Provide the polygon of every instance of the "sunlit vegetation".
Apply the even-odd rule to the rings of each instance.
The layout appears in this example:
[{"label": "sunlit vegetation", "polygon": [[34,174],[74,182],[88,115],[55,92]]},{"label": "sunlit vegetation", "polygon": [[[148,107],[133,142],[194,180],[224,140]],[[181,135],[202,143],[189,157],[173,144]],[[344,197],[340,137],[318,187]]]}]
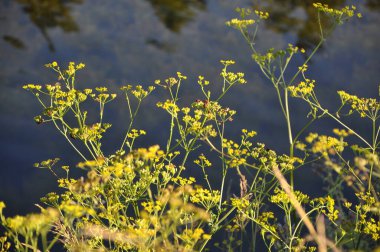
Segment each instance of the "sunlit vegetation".
[{"label": "sunlit vegetation", "polygon": [[[49,192],[38,205],[40,212],[21,216],[6,217],[3,213],[6,204],[0,201],[0,222],[5,232],[0,235],[0,251],[52,251],[56,246],[71,251],[202,251],[211,250],[234,251],[374,251],[380,239],[380,210],[379,115],[378,87],[374,88],[375,98],[360,97],[338,89],[336,97],[341,105],[333,111],[326,108],[318,99],[318,81],[308,78],[308,63],[335,28],[354,18],[362,17],[354,5],[337,9],[320,3],[313,3],[311,8],[314,12],[317,44],[311,49],[288,44],[287,48],[258,51],[255,45],[260,26],[271,20],[271,13],[264,10],[237,8],[238,16],[225,24],[239,31],[248,44],[253,60],[276,92],[286,128],[283,135],[289,144],[289,152],[280,154],[256,141],[257,132],[247,127],[241,130],[239,136],[226,134],[237,112],[225,104],[224,99],[239,85],[249,85],[244,74],[237,69],[233,60],[220,60],[220,83],[211,83],[206,76],[198,76],[195,84],[203,95],[189,104],[182,98],[181,87],[188,77],[180,72],[164,80],[157,80],[151,86],[125,85],[116,93],[103,86],[91,89],[76,83],[76,76],[86,65],[72,62],[65,68],[54,62],[45,65],[57,75],[57,79],[46,85],[26,84],[23,88],[36,97],[43,111],[34,118],[36,123],[53,125],[82,159],[74,168],[55,158],[36,163],[35,167],[51,171],[63,193]],[[135,127],[135,121],[151,93],[160,88],[167,93],[157,104],[157,110],[166,111],[168,136],[164,146],[153,145],[142,148],[135,144],[147,134],[155,134]],[[116,144],[112,154],[105,153],[102,146],[104,137],[111,125],[103,120],[108,104],[121,96],[124,100],[129,119],[123,138]],[[326,189],[321,189],[320,197],[313,197],[295,187],[294,171],[313,164],[322,165]],[[303,125],[294,125],[289,104],[294,98],[302,101],[309,110]],[[332,129],[329,134],[309,131],[309,125],[322,118],[336,122],[339,127]],[[369,138],[360,134],[349,123],[350,117],[360,117],[371,133]],[[305,61],[292,72],[289,67],[300,54]],[[75,169],[83,169],[87,175],[78,178],[71,175]],[[199,179],[186,174],[189,169],[198,170],[202,175]],[[212,169],[220,173],[220,182],[209,176]],[[238,192],[230,193],[228,180],[238,186]],[[95,115],[85,109],[89,103],[98,109]],[[210,92],[210,86],[218,86],[218,91]]]}]

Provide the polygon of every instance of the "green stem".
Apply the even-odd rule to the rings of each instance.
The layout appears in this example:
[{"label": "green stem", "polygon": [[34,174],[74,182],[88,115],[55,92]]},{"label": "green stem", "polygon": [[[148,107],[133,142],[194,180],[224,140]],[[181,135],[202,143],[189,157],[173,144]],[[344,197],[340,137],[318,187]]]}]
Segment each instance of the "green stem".
[{"label": "green stem", "polygon": [[314,118],[308,122],[297,134],[294,138],[293,141],[296,142],[303,132],[317,119]]},{"label": "green stem", "polygon": [[287,117],[286,110],[283,104],[282,97],[280,92],[280,88],[279,90],[278,86],[275,86],[276,91],[278,98],[281,108],[282,111],[285,118]]},{"label": "green stem", "polygon": [[288,90],[287,87],[284,91],[285,108],[286,114],[287,127],[288,131],[289,143],[291,147],[290,150],[290,157],[294,156],[293,155],[293,139],[291,125],[290,114],[288,100]]},{"label": "green stem", "polygon": [[[291,124],[289,107],[288,100],[289,100],[288,95],[288,89],[286,88],[285,87],[284,92],[285,107],[286,117],[285,115],[287,125],[289,141],[289,146],[290,144],[289,151],[289,156],[292,158],[294,154],[294,146],[292,132]],[[293,169],[290,173],[290,184],[293,189],[294,187],[294,173]]]},{"label": "green stem", "polygon": [[[378,203],[379,200],[375,188],[373,188],[372,183],[372,177],[373,173],[374,163],[372,163],[370,169],[368,187],[368,191],[372,191],[372,193]],[[376,153],[376,145],[377,147],[376,138],[376,117],[374,117],[374,119],[372,121],[372,135],[373,141],[372,150],[372,154],[375,155]]]},{"label": "green stem", "polygon": [[234,84],[235,83],[227,83],[230,85],[225,89],[224,89],[222,93],[215,101],[218,102],[227,92]]},{"label": "green stem", "polygon": [[88,160],[85,157],[76,147],[68,137],[65,131],[64,133],[59,127],[57,124],[56,120],[53,120],[53,122],[55,126],[58,130],[66,139],[69,143],[80,156],[86,161]]},{"label": "green stem", "polygon": [[[322,38],[312,52],[304,62],[303,65],[307,64],[318,50],[324,42],[325,40],[326,39]],[[294,75],[290,81],[289,82],[289,86],[292,85],[295,80],[301,72],[301,69],[299,69]]]},{"label": "green stem", "polygon": [[325,109],[320,106],[320,105],[313,103],[309,101],[312,105],[320,110],[325,114],[332,118],[333,119],[345,128],[350,131],[357,137],[362,141],[372,150],[373,148],[374,147],[370,144],[361,136],[340,120]]},{"label": "green stem", "polygon": [[[134,120],[139,110],[141,104],[141,100],[139,100],[137,107],[134,113],[130,113],[131,117],[130,118],[130,123],[129,125],[123,141],[121,146],[119,150],[123,150],[123,149],[128,137],[128,135],[131,129],[134,122]],[[129,103],[129,99],[127,99],[128,101],[128,105]]]},{"label": "green stem", "polygon": [[166,153],[169,153],[170,148],[172,140],[174,127],[175,126],[174,123],[174,115],[171,115],[170,130],[169,137],[166,148]]},{"label": "green stem", "polygon": [[46,249],[46,251],[50,251],[51,249],[55,244],[58,240],[60,236],[58,233],[54,238],[49,244],[49,245]]}]

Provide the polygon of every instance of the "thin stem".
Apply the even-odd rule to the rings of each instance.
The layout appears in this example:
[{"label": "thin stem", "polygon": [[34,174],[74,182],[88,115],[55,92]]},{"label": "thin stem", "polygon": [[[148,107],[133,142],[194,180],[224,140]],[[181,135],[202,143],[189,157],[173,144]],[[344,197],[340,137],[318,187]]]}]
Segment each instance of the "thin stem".
[{"label": "thin stem", "polygon": [[59,127],[57,124],[56,120],[53,120],[53,122],[55,126],[58,130],[66,139],[69,143],[80,156],[86,161],[88,160],[85,157],[77,148],[68,137],[65,131],[64,133]]},{"label": "thin stem", "polygon": [[276,91],[278,98],[281,108],[282,111],[285,118],[287,117],[286,109],[285,108],[283,104],[282,97],[280,92],[280,88],[279,90],[278,86],[275,86]]},{"label": "thin stem", "polygon": [[373,149],[373,146],[370,144],[361,136],[356,132],[353,130],[348,126],[341,121],[340,120],[325,109],[323,108],[318,104],[313,103],[309,101],[315,107],[319,109],[325,114],[329,116],[345,128],[350,131],[357,137],[362,141],[371,149]]},{"label": "thin stem", "polygon": [[293,139],[291,125],[290,114],[288,100],[288,89],[285,89],[284,92],[285,108],[286,114],[286,118],[288,131],[289,143],[291,147],[290,151],[290,155],[292,158],[293,154]]},{"label": "thin stem", "polygon": [[50,251],[50,250],[58,240],[60,236],[59,232],[58,234],[56,234],[52,241],[51,240],[48,246],[47,246],[45,251]]},{"label": "thin stem", "polygon": [[[129,133],[131,129],[134,122],[134,120],[139,110],[141,104],[141,100],[139,100],[137,107],[134,113],[133,112],[133,116],[131,112],[132,117],[131,115],[130,119],[130,123],[129,125],[123,141],[121,146],[119,150],[122,150],[123,149],[126,142],[127,142],[128,136]],[[127,99],[128,101],[128,106],[129,104],[129,99]]]},{"label": "thin stem", "polygon": [[235,83],[232,83],[226,82],[230,85],[226,87],[228,88],[223,89],[223,90],[222,94],[214,101],[218,102],[227,92],[234,84]]},{"label": "thin stem", "polygon": [[[322,38],[312,52],[304,62],[303,65],[307,64],[318,50],[324,42],[326,40]],[[289,82],[288,86],[292,85],[295,80],[301,72],[301,69],[298,69],[298,70],[294,75]]]},{"label": "thin stem", "polygon": [[352,129],[344,123],[338,118],[332,114],[326,109],[325,109],[319,104],[313,102],[307,99],[303,98],[306,102],[308,102],[311,106],[316,108],[323,112],[322,116],[325,115],[327,115],[333,119],[346,129],[350,131],[364,143],[372,150],[373,150],[373,146],[366,141],[365,139]]},{"label": "thin stem", "polygon": [[313,117],[313,119],[308,122],[297,134],[294,138],[293,141],[296,142],[303,132],[317,119]]},{"label": "thin stem", "polygon": [[169,153],[170,148],[172,140],[174,127],[175,126],[174,121],[174,115],[171,114],[170,130],[169,137],[166,148],[166,153]]},{"label": "thin stem", "polygon": [[[86,140],[85,139],[84,143],[91,155],[94,159],[95,161],[97,159],[96,155],[93,153],[94,149],[93,145],[92,147],[92,151],[91,149]],[[90,143],[91,145],[91,142]]]},{"label": "thin stem", "polygon": [[[368,187],[368,191],[372,191],[374,193],[372,193],[373,195],[376,199],[378,201],[377,193],[376,192],[372,185],[372,177],[373,173],[374,163],[371,163],[369,176]],[[376,118],[372,119],[372,135],[373,141],[372,150],[372,154],[375,155],[376,151],[376,145],[377,145],[375,141],[376,141]]]},{"label": "thin stem", "polygon": [[379,143],[378,144],[378,140],[377,142],[379,136],[380,130],[380,126],[378,126],[376,134],[374,143],[376,144],[375,147],[377,147]]}]

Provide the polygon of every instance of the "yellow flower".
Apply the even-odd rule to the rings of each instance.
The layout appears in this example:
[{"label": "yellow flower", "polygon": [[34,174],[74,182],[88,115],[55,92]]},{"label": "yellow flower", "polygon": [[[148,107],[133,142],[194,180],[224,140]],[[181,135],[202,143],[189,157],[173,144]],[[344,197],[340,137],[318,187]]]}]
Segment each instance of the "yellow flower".
[{"label": "yellow flower", "polygon": [[309,66],[305,64],[297,68],[301,71],[302,72],[303,72],[307,71],[308,67]]},{"label": "yellow flower", "polygon": [[[314,94],[315,80],[311,80],[307,79],[305,81],[301,81],[297,86],[289,86],[288,89],[290,92],[292,96],[307,99]],[[299,69],[303,72],[307,70],[307,66],[305,65],[304,65]]]},{"label": "yellow flower", "polygon": [[19,230],[25,227],[25,217],[23,216],[16,215],[15,217],[11,218],[7,218],[6,220],[7,226],[11,229],[16,232],[17,232],[21,231]]},{"label": "yellow flower", "polygon": [[211,239],[212,235],[208,234],[203,234],[202,238],[205,240],[207,240]]},{"label": "yellow flower", "polygon": [[261,19],[268,19],[269,17],[269,13],[264,11],[255,10],[255,14]]},{"label": "yellow flower", "polygon": [[249,205],[249,203],[248,199],[244,198],[231,198],[231,202],[232,206],[237,208],[238,210],[242,211],[246,209]]},{"label": "yellow flower", "polygon": [[2,201],[0,201],[0,214],[2,211],[6,206],[4,202]]},{"label": "yellow flower", "polygon": [[343,137],[343,138],[353,134],[353,132],[349,130],[341,129],[339,129],[335,128],[334,130],[333,128],[333,133],[337,135],[338,136]]},{"label": "yellow flower", "polygon": [[[313,3],[313,6],[318,10],[335,19],[338,24],[340,24],[345,21],[354,16],[356,11],[356,7],[354,5],[348,6],[346,6],[341,9],[335,9],[331,8],[326,4],[317,3]],[[356,13],[356,16],[360,18],[362,16],[361,13]]]},{"label": "yellow flower", "polygon": [[247,27],[252,25],[255,24],[255,20],[252,19],[240,20],[236,18],[235,18],[228,21],[227,20],[226,25],[240,30],[241,29],[246,29]]}]

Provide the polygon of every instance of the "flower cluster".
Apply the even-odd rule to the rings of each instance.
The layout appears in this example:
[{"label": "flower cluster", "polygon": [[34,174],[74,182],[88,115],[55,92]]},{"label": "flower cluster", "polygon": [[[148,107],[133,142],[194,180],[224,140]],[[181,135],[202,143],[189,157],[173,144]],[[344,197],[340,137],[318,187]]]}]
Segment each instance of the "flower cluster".
[{"label": "flower cluster", "polygon": [[231,198],[231,205],[240,211],[246,211],[249,206],[249,200],[246,198]]},{"label": "flower cluster", "polygon": [[277,220],[275,217],[273,212],[263,212],[257,217],[256,221],[260,224],[261,230],[261,235],[263,236],[267,234],[270,236],[268,237],[273,243],[277,238],[277,228],[275,224],[272,223]]},{"label": "flower cluster", "polygon": [[[0,223],[7,231],[6,235],[13,238],[14,246],[13,250],[18,251],[24,251],[26,243],[32,244],[36,247],[40,239],[47,239],[47,234],[53,229],[53,225],[59,220],[59,213],[57,209],[51,208],[41,209],[41,213],[34,213],[23,216],[18,215],[11,217],[6,218],[3,214],[3,210],[5,206],[4,202],[0,201]],[[11,243],[7,241],[7,237],[0,237],[0,251],[7,251],[12,247]]]},{"label": "flower cluster", "polygon": [[310,203],[313,207],[317,208],[321,208],[320,212],[324,214],[328,217],[329,220],[333,222],[337,220],[339,215],[339,211],[340,210],[336,209],[335,200],[331,197],[329,195],[325,197],[321,197],[313,199]]},{"label": "flower cluster", "polygon": [[331,8],[326,4],[318,3],[314,3],[313,5],[317,10],[322,12],[332,17],[333,18],[340,24],[352,17],[356,15],[356,16],[360,18],[362,17],[362,13],[356,13],[356,6],[352,5],[353,6],[346,6],[341,9],[337,9]]},{"label": "flower cluster", "polygon": [[127,135],[127,137],[131,139],[135,139],[140,136],[145,135],[146,135],[146,131],[142,130],[132,129]]},{"label": "flower cluster", "polygon": [[[274,194],[270,197],[270,201],[273,203],[274,203],[283,208],[287,208],[290,204],[290,199],[287,193],[284,191],[278,188],[276,188],[273,193]],[[298,202],[299,202],[302,204],[308,203],[309,201],[310,200],[308,195],[304,194],[300,191],[295,191],[293,192]]]},{"label": "flower cluster", "polygon": [[354,133],[350,130],[341,129],[335,128],[334,130],[333,128],[333,133],[338,136],[342,138],[345,138],[353,134]]},{"label": "flower cluster", "polygon": [[301,81],[297,86],[289,86],[288,89],[290,92],[292,96],[302,98],[307,100],[308,99],[311,97],[315,97],[314,89],[315,85],[315,80],[306,79],[305,81]]},{"label": "flower cluster", "polygon": [[254,13],[261,19],[268,19],[269,17],[269,13],[265,11],[255,10]]},{"label": "flower cluster", "polygon": [[316,133],[311,133],[304,139],[310,144],[312,144],[311,149],[310,149],[312,153],[317,154],[318,153],[323,155],[321,156],[327,157],[329,154],[332,155],[343,152],[344,148],[348,145],[347,144],[343,139],[338,139],[334,137],[323,135],[319,135]]},{"label": "flower cluster", "polygon": [[157,202],[142,202],[141,204],[144,208],[144,210],[148,212],[150,214],[154,213],[152,212],[157,212],[161,210],[162,208],[162,203],[159,201],[155,201]]},{"label": "flower cluster", "polygon": [[[248,9],[249,8],[238,8],[234,9],[239,13],[240,17],[240,19],[236,18],[226,22],[226,25],[239,30],[243,31],[247,30],[247,28],[259,22],[261,21],[259,20],[264,20],[269,18],[269,13],[265,11]],[[252,15],[256,15],[256,19],[251,18],[247,18]]]},{"label": "flower cluster", "polygon": [[83,141],[96,141],[101,139],[104,132],[111,127],[111,124],[105,123],[107,124],[96,123],[92,125],[85,125],[81,128],[72,128],[70,132],[70,136],[74,139],[79,139]]},{"label": "flower cluster", "polygon": [[149,86],[147,90],[144,90],[142,86],[141,85],[137,85],[134,90],[133,88],[130,92],[139,100],[141,100],[147,97],[155,88],[156,87],[150,86]]},{"label": "flower cluster", "polygon": [[201,205],[207,210],[209,210],[214,207],[217,206],[221,198],[220,191],[216,190],[210,191],[210,190],[199,187],[198,186],[191,194],[191,195],[190,199],[193,203]]},{"label": "flower cluster", "polygon": [[237,29],[242,30],[240,29],[245,29],[250,26],[256,23],[254,19],[245,19],[243,20],[235,18],[228,21],[227,20],[226,25],[234,28]]},{"label": "flower cluster", "polygon": [[163,103],[159,101],[156,105],[161,108],[165,110],[170,114],[175,117],[177,116],[177,112],[181,111],[180,110],[176,103],[168,99]]},{"label": "flower cluster", "polygon": [[228,82],[229,85],[232,85],[236,83],[241,84],[246,84],[247,82],[244,78],[244,73],[240,72],[235,73],[233,72],[227,71],[229,65],[235,64],[235,62],[230,60],[226,60],[228,61],[221,61],[221,62],[224,66],[224,68],[222,70],[221,75],[226,82]]},{"label": "flower cluster", "polygon": [[212,165],[212,163],[207,159],[203,153],[197,158],[199,159],[194,160],[194,163],[204,168],[205,167],[211,167]]},{"label": "flower cluster", "polygon": [[[266,53],[262,53],[255,51],[252,56],[253,60],[261,67],[262,71],[266,72],[266,74],[270,75],[274,73],[275,72],[277,67],[283,68],[282,63],[283,62],[285,57],[286,57],[286,61],[290,61],[294,54],[297,54],[298,52],[305,53],[305,50],[302,48],[300,48],[289,43],[287,48],[286,48],[282,50],[276,50],[273,48],[267,49]],[[279,85],[277,81],[273,83],[275,86]],[[278,66],[273,66],[277,64]]]},{"label": "flower cluster", "polygon": [[[380,239],[380,219],[379,221],[380,213],[380,204],[378,200],[372,195],[368,192],[366,193],[360,192],[356,194],[361,203],[355,206],[355,211],[359,217],[362,230],[365,234],[370,235],[372,239],[376,241]],[[376,196],[380,196],[379,194]]]},{"label": "flower cluster", "polygon": [[378,113],[380,109],[380,102],[373,98],[359,98],[355,95],[351,95],[347,93],[344,91],[338,91],[338,96],[339,94],[342,104],[343,105],[348,104],[350,107],[350,113],[356,112],[362,117],[367,117],[373,119],[377,119]]},{"label": "flower cluster", "polygon": [[163,81],[163,82],[160,80],[155,80],[155,84],[162,87],[167,88],[171,88],[176,85],[180,84],[181,80],[186,80],[187,78],[188,77],[184,75],[180,72],[177,72],[177,78],[173,77],[168,78]]}]

